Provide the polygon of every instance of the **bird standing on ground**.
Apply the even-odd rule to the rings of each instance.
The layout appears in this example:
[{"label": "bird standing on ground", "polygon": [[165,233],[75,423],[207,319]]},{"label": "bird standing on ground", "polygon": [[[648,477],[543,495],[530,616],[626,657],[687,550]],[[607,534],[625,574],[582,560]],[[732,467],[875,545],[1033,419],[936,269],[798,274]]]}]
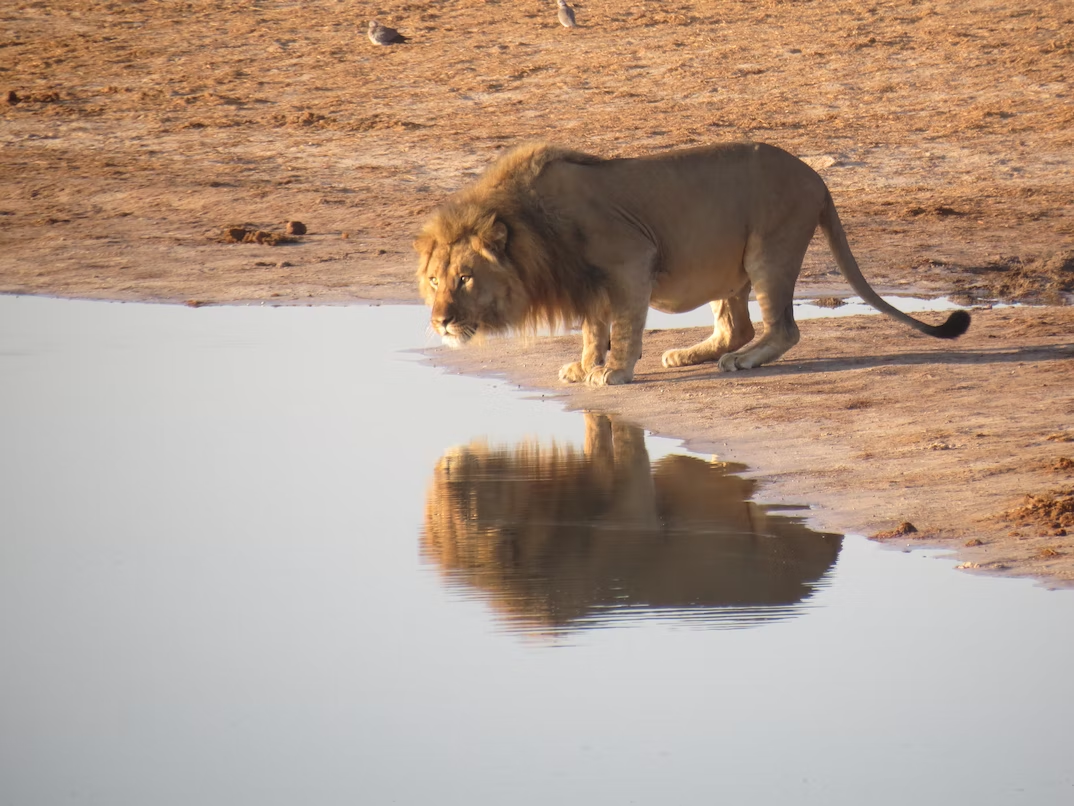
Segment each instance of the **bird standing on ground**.
[{"label": "bird standing on ground", "polygon": [[572,28],[576,27],[574,10],[569,6],[566,0],[558,0],[558,19],[563,27]]},{"label": "bird standing on ground", "polygon": [[405,43],[409,38],[399,33],[396,29],[385,26],[375,20],[368,22],[368,37],[371,43],[384,46],[399,43]]}]

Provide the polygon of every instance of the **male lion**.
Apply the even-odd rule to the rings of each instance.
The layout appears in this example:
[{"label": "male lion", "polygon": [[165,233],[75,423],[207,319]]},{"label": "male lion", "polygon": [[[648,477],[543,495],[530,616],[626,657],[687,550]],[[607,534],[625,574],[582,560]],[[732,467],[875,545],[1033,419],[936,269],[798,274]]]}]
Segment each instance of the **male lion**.
[{"label": "male lion", "polygon": [[[479,333],[540,326],[581,325],[583,340],[581,359],[560,369],[561,380],[599,385],[630,383],[639,357],[648,306],[669,313],[686,312],[709,302],[716,320],[713,335],[692,347],[665,352],[662,365],[672,367],[717,360],[720,370],[750,369],[779,358],[800,340],[792,309],[794,288],[809,241],[820,224],[841,272],[858,295],[876,309],[930,336],[955,339],[968,329],[970,316],[957,310],[941,325],[931,327],[883,301],[860,273],[826,184],[808,165],[779,148],[763,144],[726,144],[629,159],[604,159],[543,144],[522,146],[501,157],[475,183],[452,196],[433,213],[414,245],[420,256],[418,279],[435,330],[453,347]],[[752,287],[761,310],[765,333],[756,342],[746,303]]]}]

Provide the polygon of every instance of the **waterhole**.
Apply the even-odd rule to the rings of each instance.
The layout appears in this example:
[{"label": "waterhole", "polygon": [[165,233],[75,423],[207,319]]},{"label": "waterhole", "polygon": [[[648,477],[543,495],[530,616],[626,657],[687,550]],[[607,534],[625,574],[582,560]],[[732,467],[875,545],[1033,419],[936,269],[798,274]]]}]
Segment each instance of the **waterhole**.
[{"label": "waterhole", "polygon": [[808,500],[799,509],[766,505],[740,467],[693,454],[604,413],[574,414],[496,381],[447,375],[422,362],[427,312],[418,307],[190,308],[0,297],[0,802],[16,804],[691,804],[1067,803],[1074,788],[1069,739],[1074,597],[1026,582],[967,576],[934,554],[887,551],[859,537],[817,533],[808,527]]}]

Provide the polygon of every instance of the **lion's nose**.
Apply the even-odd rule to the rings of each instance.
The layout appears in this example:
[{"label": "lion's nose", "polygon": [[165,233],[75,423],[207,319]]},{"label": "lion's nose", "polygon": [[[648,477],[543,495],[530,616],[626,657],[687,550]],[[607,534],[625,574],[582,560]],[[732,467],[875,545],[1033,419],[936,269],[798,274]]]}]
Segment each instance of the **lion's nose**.
[{"label": "lion's nose", "polygon": [[448,326],[455,321],[455,316],[451,313],[445,313],[440,315],[433,315],[432,320],[432,324],[436,330],[441,332],[445,331]]}]

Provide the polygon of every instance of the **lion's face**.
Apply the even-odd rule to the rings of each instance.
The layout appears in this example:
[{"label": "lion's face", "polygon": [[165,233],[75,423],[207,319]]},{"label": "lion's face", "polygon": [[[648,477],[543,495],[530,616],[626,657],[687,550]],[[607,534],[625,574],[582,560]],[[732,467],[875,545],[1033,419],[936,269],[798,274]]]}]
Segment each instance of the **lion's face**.
[{"label": "lion's face", "polygon": [[431,227],[413,244],[420,255],[418,278],[420,291],[425,302],[431,309],[431,325],[447,345],[454,347],[464,344],[477,334],[502,332],[519,323],[525,313],[525,294],[516,276],[505,264],[506,229],[503,224],[491,219],[470,232],[449,242],[437,234],[435,225]]}]

